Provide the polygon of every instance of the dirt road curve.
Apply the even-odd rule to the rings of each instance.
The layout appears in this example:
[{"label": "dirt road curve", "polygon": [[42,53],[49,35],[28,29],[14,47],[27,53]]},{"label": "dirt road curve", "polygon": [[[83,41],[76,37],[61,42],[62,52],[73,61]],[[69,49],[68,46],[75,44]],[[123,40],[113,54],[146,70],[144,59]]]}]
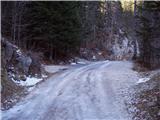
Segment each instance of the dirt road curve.
[{"label": "dirt road curve", "polygon": [[125,61],[103,61],[99,62],[95,62],[88,65],[76,68],[70,69],[56,76],[53,76],[41,84],[23,100],[15,106],[9,110],[2,112],[2,120],[131,120],[130,115],[128,115],[125,104],[124,105],[125,101],[128,96],[127,92],[129,87],[135,84],[138,78],[136,72],[132,70],[132,63]]}]

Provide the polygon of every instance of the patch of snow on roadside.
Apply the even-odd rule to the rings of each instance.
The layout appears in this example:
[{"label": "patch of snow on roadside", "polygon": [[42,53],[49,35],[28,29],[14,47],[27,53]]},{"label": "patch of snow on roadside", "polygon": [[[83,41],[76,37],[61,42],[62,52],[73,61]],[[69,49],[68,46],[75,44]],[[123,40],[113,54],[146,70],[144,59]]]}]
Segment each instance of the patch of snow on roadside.
[{"label": "patch of snow on roadside", "polygon": [[72,62],[71,65],[76,65],[76,63]]},{"label": "patch of snow on roadside", "polygon": [[[11,80],[15,83],[22,86],[33,86],[37,84],[39,82],[43,80],[44,79],[41,79],[45,77],[40,78],[34,77],[27,77],[25,81],[19,80],[15,80],[14,77],[11,77]],[[12,75],[14,75],[13,73]]]},{"label": "patch of snow on roadside", "polygon": [[23,86],[32,86],[43,80],[42,78],[28,77],[27,77],[26,81],[20,81],[19,84]]},{"label": "patch of snow on roadside", "polygon": [[42,78],[47,78],[48,76],[44,74],[42,74]]},{"label": "patch of snow on roadside", "polygon": [[34,86],[28,88],[28,92],[30,92],[36,87]]},{"label": "patch of snow on roadside", "polygon": [[102,52],[98,52],[98,55],[102,55]]},{"label": "patch of snow on roadside", "polygon": [[85,65],[90,63],[91,62],[87,60],[82,58],[76,57],[75,58],[70,60],[69,63],[70,61],[70,65],[77,65],[78,64]]},{"label": "patch of snow on roadside", "polygon": [[59,72],[59,71],[63,70],[68,69],[69,66],[65,66],[57,65],[47,65],[44,67],[46,72],[53,73]]},{"label": "patch of snow on roadside", "polygon": [[96,60],[96,56],[92,56],[92,59],[95,60]]},{"label": "patch of snow on roadside", "polygon": [[145,78],[147,77],[144,78],[140,78],[137,82],[137,84],[146,82],[150,80],[150,78]]},{"label": "patch of snow on roadside", "polygon": [[80,64],[87,64],[85,62],[79,61],[79,62],[76,63]]},{"label": "patch of snow on roadside", "polygon": [[79,58],[77,61],[77,64],[84,64],[82,65],[88,64],[91,62],[89,61],[88,60]]}]

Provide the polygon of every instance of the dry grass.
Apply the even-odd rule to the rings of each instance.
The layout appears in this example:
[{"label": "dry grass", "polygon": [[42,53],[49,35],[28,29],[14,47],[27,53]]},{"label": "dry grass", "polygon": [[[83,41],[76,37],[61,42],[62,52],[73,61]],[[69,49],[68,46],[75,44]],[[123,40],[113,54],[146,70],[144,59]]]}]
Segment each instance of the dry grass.
[{"label": "dry grass", "polygon": [[132,69],[138,72],[145,72],[149,71],[149,67],[148,69],[142,62],[138,61],[134,61],[134,65]]},{"label": "dry grass", "polygon": [[160,120],[160,74],[153,76],[153,78],[149,81],[145,83],[141,84],[136,87],[138,87],[137,90],[141,90],[139,89],[143,87],[146,88],[138,92],[137,93],[132,104],[134,107],[135,105],[136,111],[133,112],[134,115],[133,120]]},{"label": "dry grass", "polygon": [[8,109],[14,105],[17,101],[19,101],[22,96],[26,94],[25,89],[24,87],[18,86],[12,81],[8,79],[6,73],[7,75],[6,71],[2,70],[1,81],[2,88],[1,95],[1,104],[2,110]]}]

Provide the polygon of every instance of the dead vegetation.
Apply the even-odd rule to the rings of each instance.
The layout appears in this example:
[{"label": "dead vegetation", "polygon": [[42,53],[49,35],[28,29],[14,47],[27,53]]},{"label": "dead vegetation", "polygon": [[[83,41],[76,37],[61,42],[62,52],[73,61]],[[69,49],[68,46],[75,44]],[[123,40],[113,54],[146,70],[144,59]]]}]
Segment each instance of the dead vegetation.
[{"label": "dead vegetation", "polygon": [[134,90],[136,91],[133,98],[132,99],[132,103],[131,101],[130,107],[132,106],[133,109],[130,111],[133,115],[133,120],[160,120],[160,73],[155,74],[150,80],[144,83],[138,84],[135,88]]},{"label": "dead vegetation", "polygon": [[8,79],[6,70],[2,68],[1,73],[1,84],[2,88],[1,95],[1,106],[2,104],[1,108],[2,107],[1,109],[3,110],[8,109],[17,103],[17,101],[19,101],[21,97],[25,95],[26,94],[25,90],[26,91],[24,87],[18,86],[12,81]]}]

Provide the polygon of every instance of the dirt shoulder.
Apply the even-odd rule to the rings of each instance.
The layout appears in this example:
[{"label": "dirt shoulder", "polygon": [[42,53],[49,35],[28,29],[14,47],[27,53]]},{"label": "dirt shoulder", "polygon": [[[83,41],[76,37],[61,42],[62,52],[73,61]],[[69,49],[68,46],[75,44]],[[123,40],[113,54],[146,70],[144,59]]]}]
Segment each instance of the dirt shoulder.
[{"label": "dirt shoulder", "polygon": [[133,89],[132,98],[131,102],[129,103],[129,107],[128,111],[132,114],[133,114],[133,120],[160,120],[160,71],[158,70],[154,71],[149,71],[141,73],[142,77],[146,77],[150,78],[149,80],[144,82],[138,83],[137,84]]}]

